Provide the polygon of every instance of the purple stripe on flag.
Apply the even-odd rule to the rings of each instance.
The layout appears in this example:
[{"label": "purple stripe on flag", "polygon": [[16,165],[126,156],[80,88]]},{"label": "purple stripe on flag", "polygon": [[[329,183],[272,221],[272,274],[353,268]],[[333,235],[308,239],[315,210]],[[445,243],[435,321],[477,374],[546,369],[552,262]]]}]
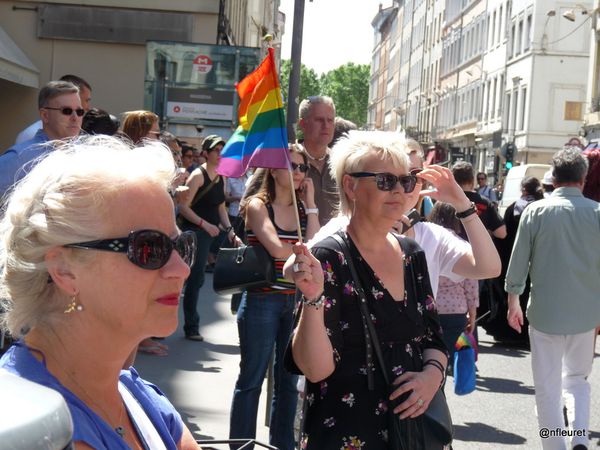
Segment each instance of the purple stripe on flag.
[{"label": "purple stripe on flag", "polygon": [[240,177],[244,174],[248,167],[279,168],[290,168],[288,153],[280,148],[257,148],[252,155],[244,155],[242,159],[225,157],[221,158],[218,168],[218,173],[224,176],[236,178]]}]

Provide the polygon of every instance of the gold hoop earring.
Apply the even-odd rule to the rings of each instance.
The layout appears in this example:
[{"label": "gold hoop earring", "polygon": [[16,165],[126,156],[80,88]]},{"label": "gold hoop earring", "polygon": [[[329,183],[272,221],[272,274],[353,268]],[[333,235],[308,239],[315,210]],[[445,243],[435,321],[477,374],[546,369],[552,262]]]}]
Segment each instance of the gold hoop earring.
[{"label": "gold hoop earring", "polygon": [[83,307],[81,304],[77,304],[76,300],[77,298],[77,293],[74,293],[70,299],[70,301],[67,305],[66,309],[64,310],[64,314],[69,314],[75,311],[79,312],[83,311]]}]

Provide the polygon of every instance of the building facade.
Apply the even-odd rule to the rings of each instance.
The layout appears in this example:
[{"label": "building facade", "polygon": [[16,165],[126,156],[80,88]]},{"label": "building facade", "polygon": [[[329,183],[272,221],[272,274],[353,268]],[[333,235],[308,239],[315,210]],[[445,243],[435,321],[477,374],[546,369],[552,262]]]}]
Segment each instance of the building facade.
[{"label": "building facade", "polygon": [[[401,44],[399,49],[398,90],[393,106],[382,110],[370,109],[370,122],[375,129],[402,129],[422,143],[426,150],[437,150],[430,160],[449,163],[457,159],[467,159],[479,170],[497,177],[503,173],[505,144],[511,143],[516,146],[515,163],[546,163],[555,151],[580,134],[585,107],[589,57],[590,27],[581,24],[589,18],[592,5],[548,0],[395,0],[391,7],[379,11],[375,19],[389,13],[385,26],[391,29],[397,27],[396,38]],[[393,65],[389,65],[387,78],[371,76],[371,92],[376,92],[379,83],[388,83],[397,76]],[[384,22],[373,20],[374,33],[382,33]],[[394,113],[394,107],[400,117],[398,122],[379,118]],[[379,66],[384,65],[381,52],[376,45],[373,55],[379,54]],[[394,42],[389,41],[388,46],[393,49]]]},{"label": "building facade", "polygon": [[0,120],[0,153],[13,144],[17,132],[38,119],[37,98],[39,88],[49,81],[70,73],[78,75],[89,81],[93,88],[92,104],[117,115],[128,110],[142,109],[144,105],[144,77],[146,66],[146,41],[185,42],[260,47],[265,31],[275,36],[275,42],[280,41],[284,17],[278,12],[280,0],[171,0],[167,2],[158,0],[96,0],[83,2],[74,0],[48,0],[44,1],[22,0],[0,0]]}]

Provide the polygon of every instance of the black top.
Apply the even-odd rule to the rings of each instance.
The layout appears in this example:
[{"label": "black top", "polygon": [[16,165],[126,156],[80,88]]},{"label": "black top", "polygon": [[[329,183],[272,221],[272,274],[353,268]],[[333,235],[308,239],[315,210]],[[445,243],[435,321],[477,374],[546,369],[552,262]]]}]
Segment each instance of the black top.
[{"label": "black top", "polygon": [[[477,209],[477,213],[485,227],[487,229],[492,232],[504,225],[504,222],[497,210],[488,199],[475,192],[465,191],[467,198],[471,201],[475,203]],[[462,234],[466,236],[464,229]]]},{"label": "black top", "polygon": [[[216,226],[220,223],[220,219],[218,209],[221,204],[225,202],[224,183],[223,178],[218,175],[219,179],[198,201],[193,200],[191,208],[200,218]],[[212,182],[205,168],[201,166],[198,169],[202,171],[204,182],[197,190],[196,195],[197,196]],[[189,226],[190,222],[186,220],[186,221]]]},{"label": "black top", "polygon": [[[389,406],[387,399],[390,392],[384,381],[379,365],[375,362],[375,389],[369,392],[366,373],[366,346],[358,297],[355,292],[348,267],[336,241],[330,236],[314,246],[312,251],[321,264],[324,272],[325,324],[333,349],[335,371],[321,383],[307,383],[307,411],[302,449],[343,449],[366,448],[372,450],[387,450],[388,416],[387,409],[403,401],[405,397]],[[391,381],[406,371],[421,371],[423,366],[422,350],[431,348],[446,352],[432,294],[424,251],[410,238],[399,238],[405,254],[404,261],[405,297],[403,301],[396,302],[361,255],[350,237],[346,235],[358,275],[367,295],[368,307],[376,329]],[[422,417],[402,420],[400,426],[407,449],[418,450],[423,448]]]}]

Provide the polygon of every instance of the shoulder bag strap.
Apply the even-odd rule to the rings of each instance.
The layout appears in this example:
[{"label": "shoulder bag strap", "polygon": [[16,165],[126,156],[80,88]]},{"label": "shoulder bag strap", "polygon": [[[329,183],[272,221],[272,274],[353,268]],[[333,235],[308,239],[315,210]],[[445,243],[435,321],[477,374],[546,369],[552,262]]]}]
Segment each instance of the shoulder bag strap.
[{"label": "shoulder bag strap", "polygon": [[373,364],[373,350],[374,350],[382,371],[385,382],[389,387],[390,383],[389,377],[387,372],[377,334],[370,316],[365,293],[357,273],[350,253],[348,244],[344,238],[338,232],[331,236],[338,242],[350,271],[354,286],[359,298],[359,303],[363,324],[364,333],[366,345],[367,372],[368,378],[368,385],[370,390],[374,390],[374,382],[372,370]]},{"label": "shoulder bag strap", "polygon": [[[220,180],[220,175],[217,175],[202,191],[198,192],[192,201],[191,205],[190,203],[190,208],[192,208],[199,200],[205,196],[210,189]],[[208,177],[208,173],[202,168],[201,168],[203,175],[204,176]]]}]

